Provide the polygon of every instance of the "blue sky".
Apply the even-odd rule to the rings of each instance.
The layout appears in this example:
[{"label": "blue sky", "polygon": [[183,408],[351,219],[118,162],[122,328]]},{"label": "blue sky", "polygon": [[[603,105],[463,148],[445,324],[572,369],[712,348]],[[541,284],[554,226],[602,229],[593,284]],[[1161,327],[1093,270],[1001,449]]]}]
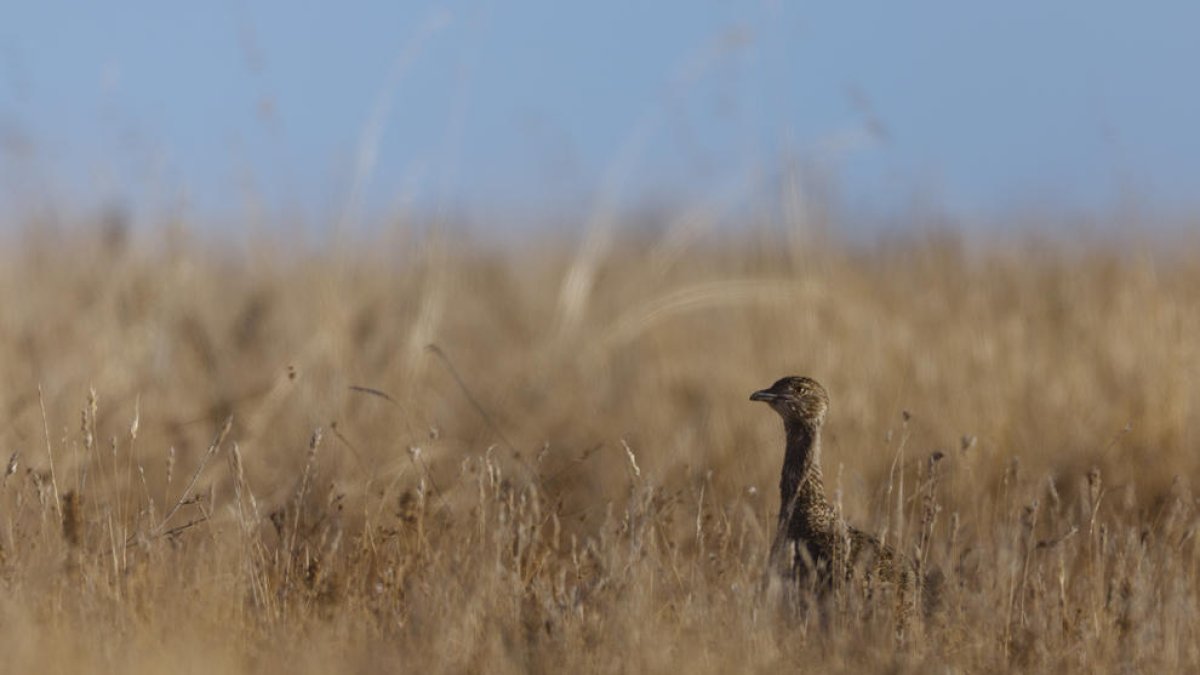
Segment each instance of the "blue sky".
[{"label": "blue sky", "polygon": [[669,199],[735,210],[777,198],[784,175],[820,175],[848,210],[888,215],[927,202],[968,219],[1030,205],[1101,213],[1129,205],[1172,213],[1200,211],[1200,91],[1195,70],[1200,63],[1200,5],[1186,2],[1124,3],[1107,0],[1012,1],[1003,3],[919,2],[562,2],[347,2],[81,3],[0,1],[0,196],[10,213],[52,202],[86,209],[119,202],[143,213],[176,209],[236,221],[252,212],[279,219],[298,214],[318,224],[414,209],[466,215],[470,219],[586,213],[601,199],[623,207]]}]

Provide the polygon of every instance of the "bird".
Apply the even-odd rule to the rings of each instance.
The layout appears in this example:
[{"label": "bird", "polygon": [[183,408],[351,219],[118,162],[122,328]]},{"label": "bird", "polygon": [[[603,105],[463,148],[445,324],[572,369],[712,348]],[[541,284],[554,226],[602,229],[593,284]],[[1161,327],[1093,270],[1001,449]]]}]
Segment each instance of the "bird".
[{"label": "bird", "polygon": [[780,482],[780,508],[776,532],[769,554],[769,573],[811,588],[821,595],[826,594],[834,585],[861,576],[863,581],[892,583],[900,590],[900,603],[909,605],[918,576],[915,565],[905,556],[870,534],[847,524],[826,497],[821,466],[821,431],[829,406],[829,395],[822,385],[810,377],[788,375],[767,388],[753,392],[749,400],[766,403],[783,419],[786,446]]}]

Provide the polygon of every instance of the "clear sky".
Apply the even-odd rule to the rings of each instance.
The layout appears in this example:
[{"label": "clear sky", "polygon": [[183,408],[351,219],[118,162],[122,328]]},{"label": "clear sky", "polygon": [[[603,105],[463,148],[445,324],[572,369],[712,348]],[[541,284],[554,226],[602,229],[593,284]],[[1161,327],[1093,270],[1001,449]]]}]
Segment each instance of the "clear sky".
[{"label": "clear sky", "polygon": [[599,199],[626,206],[657,199],[735,208],[777,196],[781,175],[822,176],[850,209],[885,213],[929,201],[968,218],[1030,204],[1105,212],[1133,200],[1146,209],[1200,211],[1200,2],[1095,0],[761,2],[461,2],[81,2],[0,0],[0,199],[18,208],[52,200],[85,208],[119,201],[144,210],[178,208],[236,219],[251,211],[328,222],[407,207],[450,211],[483,221],[491,214],[587,213]]}]

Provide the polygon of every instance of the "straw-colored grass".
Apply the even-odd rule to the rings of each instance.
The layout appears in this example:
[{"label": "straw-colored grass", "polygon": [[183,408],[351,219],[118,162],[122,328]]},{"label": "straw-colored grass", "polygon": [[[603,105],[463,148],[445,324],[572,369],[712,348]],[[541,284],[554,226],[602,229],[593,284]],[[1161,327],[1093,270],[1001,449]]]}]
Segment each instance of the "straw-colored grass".
[{"label": "straw-colored grass", "polygon": [[[179,237],[145,246],[43,235],[7,247],[0,263],[0,535],[0,652],[6,673],[654,672],[907,671],[1179,671],[1200,669],[1200,512],[1191,488],[1200,462],[1200,251],[1145,254],[1103,244],[966,246],[935,238],[880,247],[804,246],[765,234],[729,235],[726,241],[614,240],[594,255],[532,245],[499,252],[430,237],[379,237],[367,246],[308,252],[277,245],[208,246]],[[825,452],[827,486],[848,520],[945,574],[941,610],[900,631],[886,603],[853,587],[841,588],[821,610],[793,611],[761,588],[777,504],[783,433],[775,416],[746,397],[784,374],[811,374],[832,393]]]}]

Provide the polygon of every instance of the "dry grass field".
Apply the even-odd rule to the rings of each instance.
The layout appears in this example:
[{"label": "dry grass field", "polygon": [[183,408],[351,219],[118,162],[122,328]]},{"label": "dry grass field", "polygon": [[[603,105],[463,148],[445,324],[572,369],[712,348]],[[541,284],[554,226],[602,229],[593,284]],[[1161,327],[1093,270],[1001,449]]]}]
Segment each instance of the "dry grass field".
[{"label": "dry grass field", "polygon": [[[1200,505],[1191,489],[1200,472],[1200,245],[1182,240],[1156,251],[1104,242],[970,243],[934,236],[874,245],[821,244],[764,233],[688,239],[640,235],[582,248],[550,243],[492,248],[397,232],[341,247],[210,244],[180,233],[152,242],[78,234],[13,236],[0,257],[0,601],[0,652],[5,673],[780,672],[1194,671],[1200,668]],[[819,611],[795,611],[761,588],[776,513],[783,432],[775,415],[747,395],[793,372],[819,378],[832,394],[824,460],[828,489],[850,522],[880,536],[946,577],[939,611],[899,630],[889,604],[851,584],[840,586]]]}]

